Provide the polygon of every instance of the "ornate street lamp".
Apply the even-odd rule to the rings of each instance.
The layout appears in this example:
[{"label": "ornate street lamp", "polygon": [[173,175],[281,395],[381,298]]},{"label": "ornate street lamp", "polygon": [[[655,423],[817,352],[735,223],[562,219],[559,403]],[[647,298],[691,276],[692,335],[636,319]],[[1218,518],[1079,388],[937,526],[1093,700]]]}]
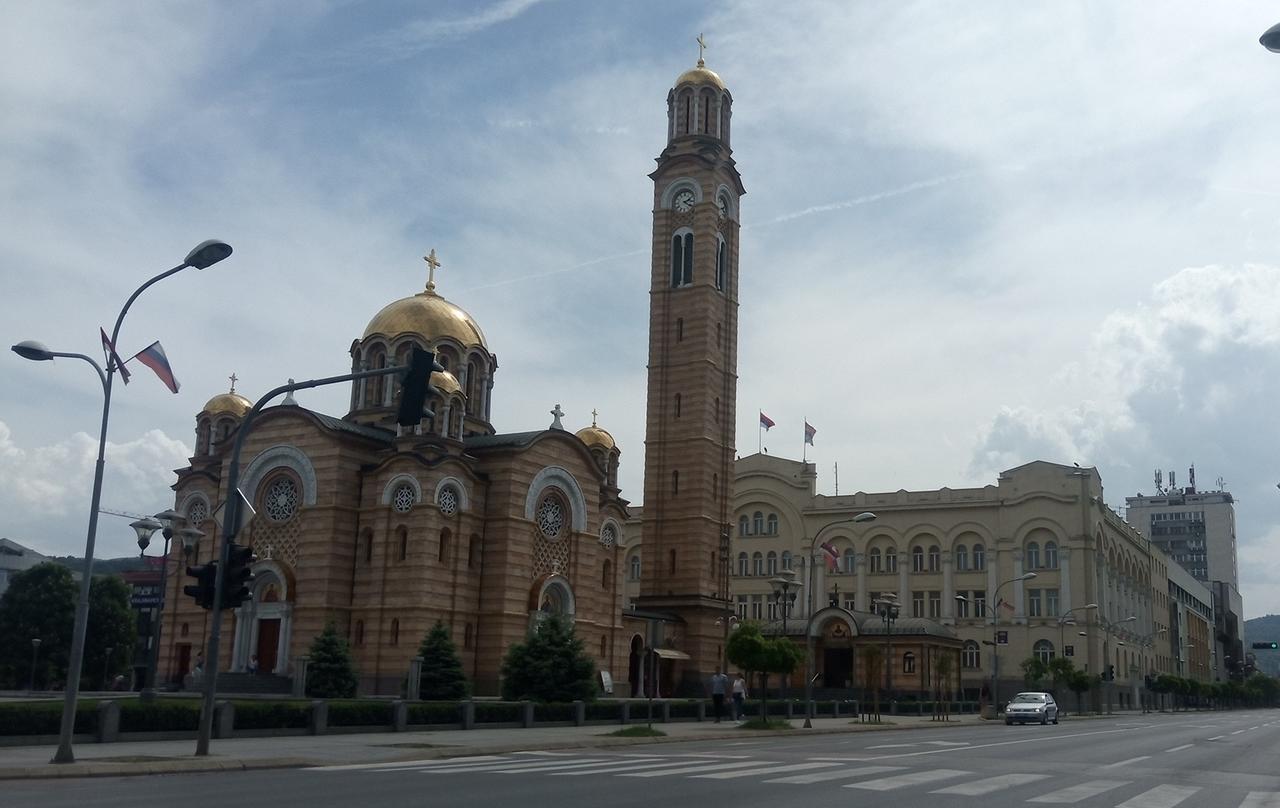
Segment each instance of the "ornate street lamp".
[{"label": "ornate street lamp", "polygon": [[876,613],[882,618],[885,627],[884,636],[884,654],[886,698],[892,698],[892,665],[890,661],[892,628],[894,622],[899,616],[901,606],[895,593],[887,593],[875,601]]}]

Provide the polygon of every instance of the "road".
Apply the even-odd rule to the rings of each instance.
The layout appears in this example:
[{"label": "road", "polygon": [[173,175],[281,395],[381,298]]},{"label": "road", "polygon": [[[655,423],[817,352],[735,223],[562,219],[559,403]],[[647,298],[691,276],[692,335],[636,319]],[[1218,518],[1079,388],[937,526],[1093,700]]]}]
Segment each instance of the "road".
[{"label": "road", "polygon": [[1125,808],[1280,808],[1280,710],[1245,712],[1160,714],[1103,720],[1063,720],[1059,726],[974,725],[938,730],[864,732],[859,734],[755,738],[744,731],[743,740],[507,754],[487,757],[268,771],[0,783],[0,804],[55,808],[181,804],[185,808],[217,808],[296,804],[309,806],[458,806],[492,808],[526,805],[565,808],[601,806],[777,808],[778,804],[884,806],[969,805],[993,808],[1025,804]]}]

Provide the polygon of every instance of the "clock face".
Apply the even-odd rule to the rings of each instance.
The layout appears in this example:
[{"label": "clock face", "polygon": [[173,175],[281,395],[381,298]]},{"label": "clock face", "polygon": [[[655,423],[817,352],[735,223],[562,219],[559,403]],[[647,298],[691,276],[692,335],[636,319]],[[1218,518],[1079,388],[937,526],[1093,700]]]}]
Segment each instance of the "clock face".
[{"label": "clock face", "polygon": [[682,213],[690,211],[694,204],[695,199],[694,194],[691,190],[686,189],[681,191],[674,197],[673,206],[676,211]]}]

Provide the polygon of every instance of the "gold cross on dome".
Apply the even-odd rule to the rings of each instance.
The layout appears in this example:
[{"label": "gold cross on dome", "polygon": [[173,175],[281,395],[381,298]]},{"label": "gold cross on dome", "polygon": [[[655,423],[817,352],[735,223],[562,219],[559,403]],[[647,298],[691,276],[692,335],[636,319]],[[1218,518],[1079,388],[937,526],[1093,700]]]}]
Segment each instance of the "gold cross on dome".
[{"label": "gold cross on dome", "polygon": [[595,427],[597,426],[597,422],[598,412],[594,407],[592,411],[593,418],[593,422],[592,426]]},{"label": "gold cross on dome", "polygon": [[231,383],[230,393],[235,393],[235,385],[238,379],[234,372],[230,375],[229,379]]},{"label": "gold cross on dome", "polygon": [[708,48],[703,35],[701,32],[696,39],[699,46],[699,55],[698,66],[704,66],[704,51]]},{"label": "gold cross on dome", "polygon": [[427,256],[422,259],[429,265],[429,277],[426,289],[429,293],[435,290],[434,275],[435,270],[443,265],[437,259],[434,247]]}]

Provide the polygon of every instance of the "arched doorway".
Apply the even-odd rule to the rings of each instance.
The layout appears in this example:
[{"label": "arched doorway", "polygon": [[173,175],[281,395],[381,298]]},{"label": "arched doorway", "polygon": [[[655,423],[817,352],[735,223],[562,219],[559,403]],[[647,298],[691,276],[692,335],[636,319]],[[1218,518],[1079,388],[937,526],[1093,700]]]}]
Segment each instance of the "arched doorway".
[{"label": "arched doorway", "polygon": [[820,610],[813,615],[808,624],[807,639],[808,676],[817,677],[824,689],[846,691],[854,688],[857,682],[854,642],[859,633],[857,620],[853,614],[842,607],[832,606]]},{"label": "arched doorway", "polygon": [[267,561],[254,565],[253,598],[235,610],[236,626],[231,670],[242,672],[255,668],[258,674],[288,675],[290,662],[289,653],[292,624],[292,607],[288,576],[275,562]]},{"label": "arched doorway", "polygon": [[560,575],[547,575],[535,582],[530,592],[529,607],[530,611],[529,630],[536,630],[540,622],[554,615],[561,617],[572,625],[576,609],[576,604],[572,589],[567,579]]}]

